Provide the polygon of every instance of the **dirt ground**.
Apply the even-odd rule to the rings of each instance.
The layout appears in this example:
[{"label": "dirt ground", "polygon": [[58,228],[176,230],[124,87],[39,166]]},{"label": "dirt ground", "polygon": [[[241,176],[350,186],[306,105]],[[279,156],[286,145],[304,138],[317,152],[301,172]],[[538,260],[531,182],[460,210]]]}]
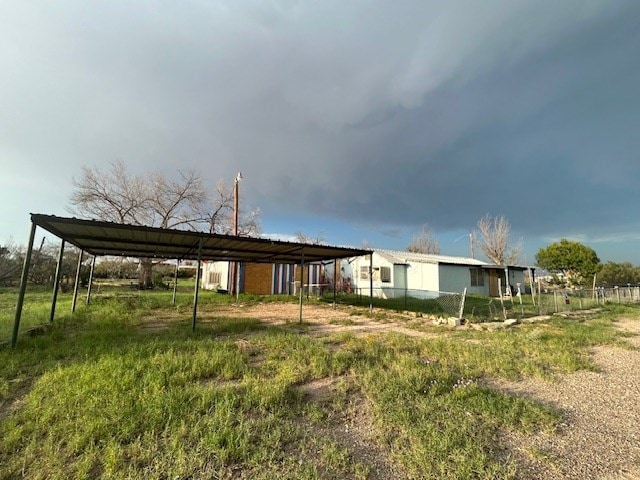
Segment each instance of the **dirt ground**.
[{"label": "dirt ground", "polygon": [[[313,305],[304,304],[302,314],[302,321],[308,328],[308,334],[315,335],[348,332],[356,334],[395,332],[417,337],[433,336],[433,334],[406,327],[408,320],[417,324],[432,325],[432,319],[392,313],[384,311],[384,321],[377,321],[367,315],[368,309],[360,307],[351,307],[339,306],[335,309],[330,305]],[[232,305],[216,308],[214,313],[201,315],[201,322],[214,321],[220,318],[231,318],[244,317],[260,319],[264,323],[275,325],[294,324],[300,322],[300,312],[298,304],[290,303],[268,303],[255,305]],[[374,317],[378,311],[374,309]]]},{"label": "dirt ground", "polygon": [[[609,346],[593,348],[591,354],[598,371],[583,371],[559,377],[554,382],[529,379],[513,382],[490,380],[490,384],[494,387],[513,394],[526,396],[557,408],[563,413],[564,418],[556,433],[528,436],[505,432],[503,442],[518,465],[519,479],[557,479],[640,480],[640,319],[622,318],[616,324],[618,328],[636,335],[628,339],[631,349]],[[432,320],[396,314],[379,321],[373,316],[365,315],[367,310],[319,305],[303,305],[303,319],[311,336],[342,332],[364,334],[394,332],[412,336],[428,336],[439,335],[429,328],[422,331],[406,327],[408,321],[431,326]],[[398,478],[395,467],[376,446],[369,409],[363,401],[342,418],[336,419],[326,427],[335,439],[348,445],[356,455],[362,454],[373,467],[371,479]],[[214,321],[214,317],[252,317],[274,325],[299,322],[299,306],[295,304],[265,304],[253,306],[228,306],[204,316],[203,321]],[[303,387],[308,394],[320,399],[331,395],[332,381],[318,381]]]}]

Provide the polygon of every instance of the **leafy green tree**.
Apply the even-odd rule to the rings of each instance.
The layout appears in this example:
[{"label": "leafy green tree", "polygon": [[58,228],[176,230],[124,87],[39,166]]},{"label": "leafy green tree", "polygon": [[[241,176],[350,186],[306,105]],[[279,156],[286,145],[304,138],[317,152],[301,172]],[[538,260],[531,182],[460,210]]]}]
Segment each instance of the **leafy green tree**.
[{"label": "leafy green tree", "polygon": [[640,273],[639,269],[628,262],[620,263],[608,262],[603,265],[598,275],[599,284],[610,286],[621,286],[629,284],[637,284],[640,280]]},{"label": "leafy green tree", "polygon": [[600,261],[595,251],[589,247],[578,242],[562,239],[561,241],[552,244],[545,248],[540,249],[536,255],[536,262],[539,267],[552,271],[561,271],[568,282],[574,285],[585,285],[593,275],[599,271],[600,265]]}]

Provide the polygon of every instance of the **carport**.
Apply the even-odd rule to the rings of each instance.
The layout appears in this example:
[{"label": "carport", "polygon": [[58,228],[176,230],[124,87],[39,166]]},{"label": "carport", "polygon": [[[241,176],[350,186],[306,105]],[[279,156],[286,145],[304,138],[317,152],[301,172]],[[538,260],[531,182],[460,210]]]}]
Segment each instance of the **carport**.
[{"label": "carport", "polygon": [[[175,259],[177,263],[183,260],[197,260],[197,270],[193,306],[192,327],[194,331],[196,324],[201,264],[202,260],[260,263],[301,264],[318,262],[369,255],[371,268],[372,250],[281,241],[252,237],[245,237],[133,225],[39,214],[31,214],[31,229],[21,278],[11,343],[15,347],[19,330],[36,229],[40,227],[62,240],[56,269],[49,322],[53,322],[54,318],[64,249],[67,243],[80,248],[72,306],[72,312],[76,306],[80,268],[85,253],[93,257],[88,289],[90,296],[93,268],[97,256],[116,256],[142,258]],[[302,287],[300,293],[300,322],[302,319]],[[372,276],[369,274],[371,291],[373,291]],[[175,298],[175,285],[174,281],[174,302]]]}]

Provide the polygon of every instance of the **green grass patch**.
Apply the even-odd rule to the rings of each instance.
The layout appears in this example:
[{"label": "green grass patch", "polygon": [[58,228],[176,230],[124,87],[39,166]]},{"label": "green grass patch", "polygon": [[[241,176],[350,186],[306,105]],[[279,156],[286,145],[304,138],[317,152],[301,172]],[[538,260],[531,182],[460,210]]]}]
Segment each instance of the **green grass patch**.
[{"label": "green grass patch", "polygon": [[[589,321],[559,320],[495,332],[473,331],[446,331],[439,337],[417,338],[394,334],[359,336],[344,333],[317,338],[306,335],[304,325],[269,326],[254,318],[215,318],[215,310],[229,301],[228,296],[202,294],[207,320],[190,331],[190,298],[184,292],[174,307],[167,292],[112,292],[71,315],[67,308],[60,308],[53,326],[40,336],[21,336],[16,348],[0,348],[0,478],[229,478],[241,472],[246,478],[367,478],[373,468],[334,427],[342,416],[357,416],[367,409],[373,421],[372,443],[394,463],[394,467],[403,478],[516,478],[517,468],[500,449],[499,434],[506,429],[523,432],[552,431],[560,417],[543,405],[486,388],[483,378],[533,376],[552,379],[556,373],[593,368],[586,351],[594,345],[623,343],[613,325],[617,315],[637,315],[637,310],[617,308]],[[32,309],[24,321],[38,320],[51,297],[45,292],[31,293]],[[11,317],[11,292],[0,292],[1,318]],[[315,381],[326,389],[316,398],[303,387]],[[162,328],[143,328],[156,317],[163,320]],[[264,301],[247,297],[245,303]]]}]

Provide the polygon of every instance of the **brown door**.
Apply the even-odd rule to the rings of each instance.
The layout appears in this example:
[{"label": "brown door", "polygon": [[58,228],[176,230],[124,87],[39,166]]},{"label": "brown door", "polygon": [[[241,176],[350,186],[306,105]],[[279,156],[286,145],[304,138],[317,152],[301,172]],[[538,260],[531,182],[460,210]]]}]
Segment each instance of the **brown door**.
[{"label": "brown door", "polygon": [[498,297],[499,295],[498,280],[499,277],[497,271],[494,269],[492,269],[488,271],[489,277],[489,296],[494,297]]}]

